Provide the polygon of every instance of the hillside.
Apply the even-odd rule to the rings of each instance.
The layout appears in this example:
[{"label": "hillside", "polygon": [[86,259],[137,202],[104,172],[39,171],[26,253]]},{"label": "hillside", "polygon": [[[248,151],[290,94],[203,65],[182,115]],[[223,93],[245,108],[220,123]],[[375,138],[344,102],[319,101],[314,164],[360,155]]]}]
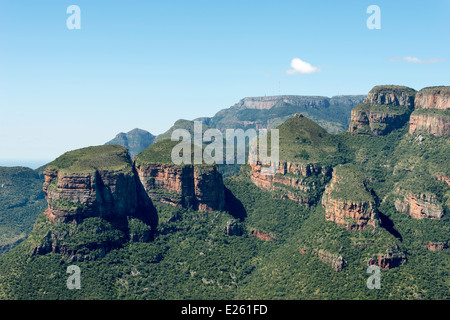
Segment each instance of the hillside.
[{"label": "hillside", "polygon": [[37,170],[21,167],[0,167],[0,256],[4,253],[26,238],[27,234],[31,231],[34,222],[39,212],[45,208],[46,203],[42,189],[43,177],[38,174]]}]

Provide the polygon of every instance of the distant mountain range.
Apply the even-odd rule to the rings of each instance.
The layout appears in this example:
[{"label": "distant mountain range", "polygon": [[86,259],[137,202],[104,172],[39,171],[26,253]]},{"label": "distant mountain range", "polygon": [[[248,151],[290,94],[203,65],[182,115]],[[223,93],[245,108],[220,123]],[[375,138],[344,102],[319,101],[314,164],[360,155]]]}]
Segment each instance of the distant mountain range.
[{"label": "distant mountain range", "polygon": [[247,97],[230,107],[219,111],[212,117],[203,117],[192,120],[181,119],[176,121],[170,129],[156,137],[143,129],[135,129],[127,133],[120,133],[112,140],[106,143],[122,145],[129,149],[130,155],[133,157],[155,142],[170,138],[173,131],[180,128],[193,132],[193,121],[201,121],[204,126],[203,131],[209,128],[216,128],[222,131],[226,129],[269,129],[277,127],[297,113],[301,113],[318,124],[330,133],[339,133],[347,130],[350,122],[352,108],[361,103],[367,95],[347,95],[335,96],[331,98],[322,96],[281,95],[281,96]]},{"label": "distant mountain range", "polygon": [[122,133],[117,134],[115,138],[105,144],[108,145],[121,145],[125,147],[129,150],[130,155],[132,158],[145,149],[154,142],[155,136],[147,131],[140,129],[136,128],[126,133],[120,132]]}]

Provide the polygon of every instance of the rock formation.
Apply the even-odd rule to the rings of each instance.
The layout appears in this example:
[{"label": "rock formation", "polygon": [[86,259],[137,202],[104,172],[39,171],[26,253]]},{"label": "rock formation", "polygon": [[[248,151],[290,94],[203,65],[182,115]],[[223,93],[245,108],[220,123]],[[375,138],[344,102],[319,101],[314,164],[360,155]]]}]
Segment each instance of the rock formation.
[{"label": "rock formation", "polygon": [[416,110],[411,114],[409,133],[415,135],[422,133],[430,134],[436,136],[450,136],[450,87],[429,87],[421,90],[417,93],[415,100],[415,106]]},{"label": "rock formation", "polygon": [[[255,164],[251,164],[251,181],[257,186],[262,189],[275,192],[276,197],[291,199],[292,200],[308,206],[313,204],[316,200],[312,194],[324,185],[327,178],[331,171],[330,167],[322,167],[316,164],[310,163],[279,162],[278,168],[275,175],[265,175],[261,173],[262,166],[259,161]],[[308,179],[310,176],[319,179]]]},{"label": "rock formation", "polygon": [[375,256],[377,257],[370,258],[368,262],[368,265],[376,265],[380,267],[382,269],[391,269],[402,265],[406,263],[407,259],[406,260],[406,255],[404,252],[387,250],[385,254],[379,254]]},{"label": "rock formation", "polygon": [[325,218],[330,221],[333,221],[337,224],[343,226],[349,230],[362,230],[369,226],[375,227],[379,226],[378,214],[375,201],[367,187],[361,171],[353,165],[348,164],[338,166],[334,169],[332,179],[329,185],[326,186],[322,199],[322,205],[325,210]]},{"label": "rock formation", "polygon": [[417,93],[415,99],[415,108],[428,109],[433,109],[446,110],[450,109],[450,86],[438,86],[436,87],[430,87],[424,88]]},{"label": "rock formation", "polygon": [[441,219],[444,213],[443,207],[441,203],[437,200],[435,195],[430,193],[425,193],[415,194],[409,191],[397,188],[396,193],[398,197],[394,202],[396,210],[401,213],[408,214],[414,219],[422,219],[427,218],[437,220]]},{"label": "rock formation", "polygon": [[44,214],[47,218],[42,218],[35,226],[34,232],[31,236],[33,245],[30,255],[43,254],[50,252],[56,252],[78,261],[95,259],[102,256],[111,249],[119,247],[128,240],[135,241],[149,241],[152,236],[152,229],[157,223],[157,218],[152,204],[144,190],[136,174],[127,149],[117,145],[106,145],[75,150],[63,155],[48,165],[44,173],[45,180],[43,188],[48,204]]},{"label": "rock formation", "polygon": [[[137,214],[140,210],[138,196],[138,184],[131,161],[125,148],[117,146],[101,146],[82,149],[67,153],[49,165],[44,172],[45,180],[43,188],[48,204],[45,213],[52,222],[68,222],[72,220],[80,220],[90,217],[100,217],[112,220],[125,218]],[[97,166],[86,164],[85,168],[77,167],[76,162],[96,161],[96,157],[100,158],[104,157],[105,161]],[[105,164],[108,157],[118,161],[112,167]],[[75,163],[67,167],[57,164],[66,161],[71,161]],[[92,155],[78,157],[77,153],[92,153]]]},{"label": "rock formation", "polygon": [[182,165],[150,163],[136,163],[136,170],[143,185],[147,193],[152,200],[177,206],[209,211],[214,210],[222,210],[225,204],[224,187],[222,177],[216,165]]},{"label": "rock formation", "polygon": [[366,99],[359,105],[352,109],[349,130],[352,134],[385,135],[395,129],[401,128],[409,119],[410,114],[414,107],[414,99],[416,91],[410,88],[402,86],[375,86],[369,93]]}]

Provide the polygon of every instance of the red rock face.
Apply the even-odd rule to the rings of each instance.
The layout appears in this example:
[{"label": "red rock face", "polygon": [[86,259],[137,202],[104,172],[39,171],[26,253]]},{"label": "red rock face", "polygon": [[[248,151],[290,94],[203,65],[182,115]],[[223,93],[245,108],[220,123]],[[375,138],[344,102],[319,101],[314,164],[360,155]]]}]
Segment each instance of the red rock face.
[{"label": "red rock face", "polygon": [[[311,200],[308,196],[308,192],[320,186],[318,186],[304,180],[304,178],[314,175],[325,175],[329,174],[330,169],[321,167],[313,164],[308,164],[285,162],[280,162],[277,171],[275,175],[265,175],[261,173],[262,166],[260,162],[255,163],[257,164],[251,164],[252,171],[251,174],[251,179],[254,184],[260,188],[269,191],[282,191],[282,194],[281,198],[286,198],[307,205],[313,204]],[[285,190],[280,184],[303,192],[301,194],[294,192],[287,188]]]},{"label": "red rock face", "polygon": [[383,105],[387,105],[404,106],[409,108],[414,106],[414,96],[405,92],[389,92],[379,91],[374,88],[369,93],[364,103]]},{"label": "red rock face", "polygon": [[326,220],[335,222],[337,224],[343,226],[349,230],[354,231],[364,229],[369,226],[375,227],[379,226],[378,216],[374,201],[353,201],[350,199],[334,199],[331,193],[340,182],[340,177],[333,174],[333,177],[330,184],[325,189],[322,199],[322,206],[325,210],[325,216]]},{"label": "red rock face", "polygon": [[435,92],[427,92],[427,90],[423,90],[418,92],[415,98],[415,108],[432,109],[439,109],[441,110],[450,109],[450,95],[439,91]]},{"label": "red rock face", "polygon": [[409,133],[412,135],[416,135],[422,133],[430,134],[436,136],[450,136],[450,123],[446,117],[435,114],[430,114],[412,113],[410,118],[410,122]]},{"label": "red rock face", "polygon": [[136,164],[136,170],[141,181],[148,195],[152,200],[170,204],[175,206],[186,207],[191,207],[195,209],[208,211],[213,210],[222,210],[224,206],[224,189],[222,177],[216,166],[197,166],[189,165],[179,166],[168,164]]},{"label": "red rock face", "polygon": [[48,201],[48,207],[45,212],[51,221],[65,222],[75,219],[82,219],[88,217],[120,218],[135,214],[138,206],[135,176],[131,170],[115,172],[113,171],[97,171],[89,173],[67,173],[59,172],[53,169],[49,169],[44,172],[45,178],[43,189]]},{"label": "red rock face", "polygon": [[450,109],[450,87],[432,87],[430,88],[424,88],[416,94],[415,105],[416,110],[422,109],[427,110],[431,109],[438,110],[443,110],[440,112],[413,112],[410,118],[410,126],[409,133],[412,135],[416,135],[422,133],[430,134],[436,136],[450,136],[450,121],[448,115],[443,114],[442,111]]},{"label": "red rock face", "polygon": [[323,199],[323,206],[325,209],[325,214],[326,220],[335,222],[336,224],[341,225],[350,230],[361,230],[369,226],[375,227],[378,225],[375,218],[376,215],[373,203],[367,202],[355,202],[338,200],[328,197],[325,195]]},{"label": "red rock face", "polygon": [[400,195],[400,198],[395,200],[395,209],[401,213],[408,214],[413,218],[418,220],[426,218],[437,220],[441,219],[444,213],[442,205],[438,202],[435,195],[427,193],[421,194],[414,194],[405,190],[397,189],[396,193]]}]

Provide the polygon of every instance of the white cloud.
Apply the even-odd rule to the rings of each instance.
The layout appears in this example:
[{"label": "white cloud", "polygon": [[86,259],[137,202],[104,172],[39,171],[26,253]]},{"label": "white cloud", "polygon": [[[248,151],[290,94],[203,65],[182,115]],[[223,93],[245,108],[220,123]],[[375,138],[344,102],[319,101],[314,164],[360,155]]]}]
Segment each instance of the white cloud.
[{"label": "white cloud", "polygon": [[422,59],[415,57],[405,56],[407,57],[394,57],[389,59],[390,62],[399,62],[404,61],[410,63],[417,63],[428,64],[442,62],[447,62],[447,60],[442,58],[438,58]]},{"label": "white cloud", "polygon": [[302,60],[298,58],[297,58],[292,59],[290,66],[291,64],[292,69],[287,70],[288,75],[289,74],[310,74],[318,71],[321,70],[317,67],[312,66],[311,64]]}]

